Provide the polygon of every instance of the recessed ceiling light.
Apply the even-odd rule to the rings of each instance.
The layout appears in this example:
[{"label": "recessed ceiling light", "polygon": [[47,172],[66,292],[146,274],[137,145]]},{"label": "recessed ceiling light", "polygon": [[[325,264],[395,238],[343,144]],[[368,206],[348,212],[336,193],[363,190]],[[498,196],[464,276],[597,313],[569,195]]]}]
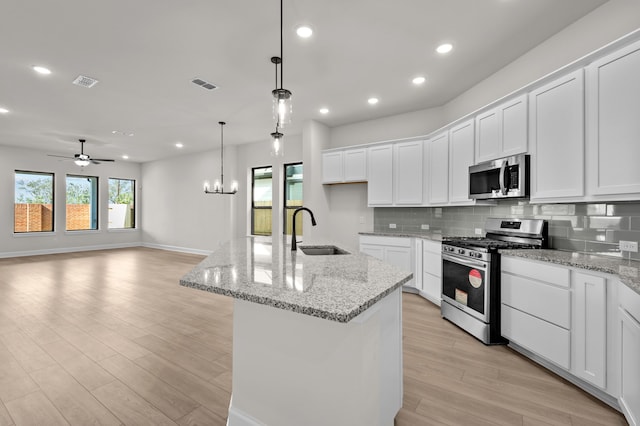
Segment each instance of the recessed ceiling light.
[{"label": "recessed ceiling light", "polygon": [[327,108],[322,108],[318,111],[322,114],[327,114],[329,113],[329,109]]},{"label": "recessed ceiling light", "polygon": [[415,85],[419,85],[423,84],[426,80],[426,78],[422,76],[418,76],[413,79],[412,82]]},{"label": "recessed ceiling light", "polygon": [[125,159],[129,159],[129,156],[127,155],[122,155],[122,158]]},{"label": "recessed ceiling light", "polygon": [[302,38],[310,38],[313,33],[313,32],[312,28],[306,25],[300,25],[296,30],[297,35]]},{"label": "recessed ceiling light", "polygon": [[445,43],[440,45],[436,48],[437,53],[444,54],[451,52],[452,48],[453,50],[453,45],[450,43]]},{"label": "recessed ceiling light", "polygon": [[369,97],[368,102],[369,104],[374,105],[378,103],[379,101],[379,99],[374,97],[370,98]]},{"label": "recessed ceiling light", "polygon": [[48,68],[40,66],[33,66],[32,69],[40,74],[47,75],[51,74],[51,72]]},{"label": "recessed ceiling light", "polygon": [[10,111],[8,109],[0,107],[0,114],[6,114]]},{"label": "recessed ceiling light", "polygon": [[183,148],[184,145],[181,143],[179,142],[174,145],[178,148]]}]

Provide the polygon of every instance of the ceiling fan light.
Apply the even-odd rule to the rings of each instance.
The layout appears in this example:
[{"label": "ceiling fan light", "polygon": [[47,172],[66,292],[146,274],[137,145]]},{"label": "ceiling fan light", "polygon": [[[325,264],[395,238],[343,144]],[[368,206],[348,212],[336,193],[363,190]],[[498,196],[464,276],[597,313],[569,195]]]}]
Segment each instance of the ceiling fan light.
[{"label": "ceiling fan light", "polygon": [[82,167],[88,166],[90,164],[90,160],[81,158],[78,158],[74,160],[74,163],[79,166]]}]

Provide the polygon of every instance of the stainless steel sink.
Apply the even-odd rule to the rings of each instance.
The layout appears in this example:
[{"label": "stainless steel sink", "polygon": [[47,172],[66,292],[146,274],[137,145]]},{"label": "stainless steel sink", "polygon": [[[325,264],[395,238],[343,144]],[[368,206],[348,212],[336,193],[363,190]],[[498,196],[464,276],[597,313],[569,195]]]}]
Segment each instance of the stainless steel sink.
[{"label": "stainless steel sink", "polygon": [[309,255],[341,255],[350,254],[350,253],[342,249],[332,245],[319,245],[315,246],[300,246],[298,247],[304,254]]}]

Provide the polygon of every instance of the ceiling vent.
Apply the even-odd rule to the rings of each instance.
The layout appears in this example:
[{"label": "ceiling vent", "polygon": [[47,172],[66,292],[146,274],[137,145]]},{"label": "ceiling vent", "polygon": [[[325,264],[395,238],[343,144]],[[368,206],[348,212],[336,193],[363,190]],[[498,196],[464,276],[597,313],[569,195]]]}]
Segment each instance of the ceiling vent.
[{"label": "ceiling vent", "polygon": [[73,82],[73,84],[87,88],[91,88],[96,85],[99,81],[90,77],[79,75]]},{"label": "ceiling vent", "polygon": [[217,89],[217,86],[213,84],[199,78],[196,78],[191,81],[195,84],[209,90]]}]

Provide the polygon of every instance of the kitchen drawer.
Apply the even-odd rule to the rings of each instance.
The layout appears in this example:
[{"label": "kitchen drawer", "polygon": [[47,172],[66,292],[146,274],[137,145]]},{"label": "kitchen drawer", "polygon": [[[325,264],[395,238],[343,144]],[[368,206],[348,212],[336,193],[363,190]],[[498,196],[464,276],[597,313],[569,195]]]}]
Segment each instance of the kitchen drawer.
[{"label": "kitchen drawer", "polygon": [[570,270],[565,267],[553,265],[545,262],[541,262],[506,256],[501,256],[501,268],[502,272],[508,272],[514,274],[533,278],[537,280],[557,285],[566,288],[570,288]]},{"label": "kitchen drawer", "polygon": [[411,247],[411,238],[405,237],[392,237],[380,236],[360,235],[360,244],[366,244],[379,245],[401,247]]},{"label": "kitchen drawer", "polygon": [[442,246],[441,242],[432,241],[432,240],[423,239],[423,251],[428,252],[440,255],[442,251]]},{"label": "kitchen drawer", "polygon": [[535,281],[527,278],[506,273],[502,273],[501,278],[501,299],[502,303],[519,310],[569,330],[570,326],[570,292],[569,290]]},{"label": "kitchen drawer", "polygon": [[437,253],[437,254],[429,252],[423,251],[423,272],[431,274],[441,278],[442,274],[442,262],[441,253]]},{"label": "kitchen drawer", "polygon": [[502,335],[514,343],[527,349],[552,362],[568,370],[570,367],[570,332],[565,329],[527,314],[503,304],[501,306],[501,327]]},{"label": "kitchen drawer", "polygon": [[625,310],[638,322],[640,322],[640,295],[623,283],[619,283],[619,296],[620,306]]}]

